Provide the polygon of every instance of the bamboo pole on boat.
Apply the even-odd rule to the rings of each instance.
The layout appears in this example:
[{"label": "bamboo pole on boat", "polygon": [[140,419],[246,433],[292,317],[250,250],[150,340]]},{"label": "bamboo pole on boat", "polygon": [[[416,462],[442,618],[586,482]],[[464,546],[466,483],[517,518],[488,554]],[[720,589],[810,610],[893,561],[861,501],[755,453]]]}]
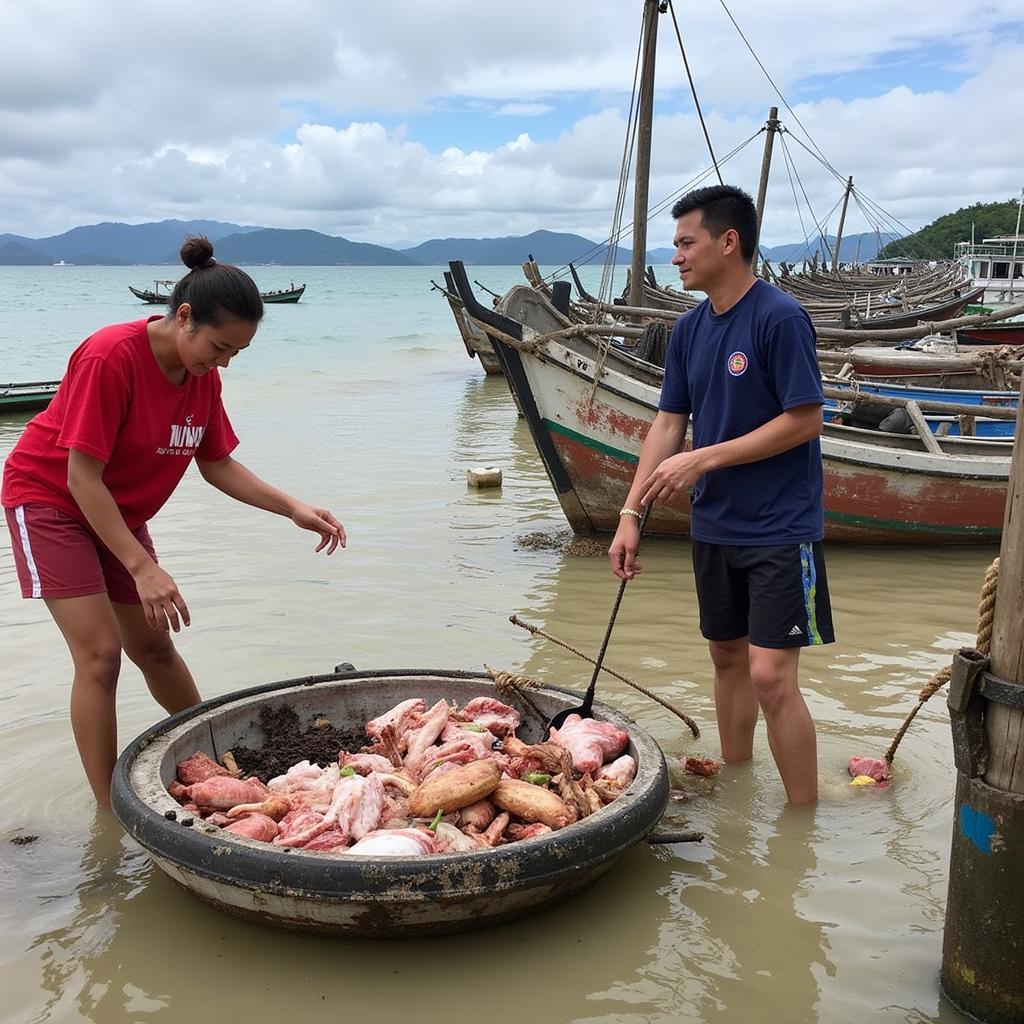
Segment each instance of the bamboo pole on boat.
[{"label": "bamboo pole on boat", "polygon": [[953,373],[974,372],[984,374],[987,368],[997,367],[1000,372],[1020,373],[1024,368],[1024,360],[1004,360],[996,358],[991,354],[978,353],[967,357],[959,356],[932,356],[915,352],[911,359],[903,360],[895,359],[887,353],[862,353],[855,349],[829,350],[817,349],[817,357],[820,367],[841,367],[849,362],[856,367],[865,367],[886,371],[886,375],[895,376],[915,374]]},{"label": "bamboo pole on boat", "polygon": [[[918,409],[938,414],[983,416],[991,419],[1012,420],[1017,417],[1017,409],[1000,406],[947,402],[919,398],[914,400]],[[910,399],[901,397],[861,392],[853,388],[840,388],[824,385],[823,390],[825,397],[847,402],[863,399],[876,403],[905,409]]]},{"label": "bamboo pole on boat", "polygon": [[643,31],[643,47],[639,97],[637,147],[634,195],[633,241],[629,297],[631,305],[640,305],[642,301],[646,260],[647,220],[654,93],[654,71],[659,10],[659,0],[645,0]]},{"label": "bamboo pole on boat", "polygon": [[773,105],[770,110],[766,126],[766,137],[764,145],[756,205],[758,236],[755,246],[754,265],[756,271],[759,249],[759,243],[769,178],[774,137],[775,133],[779,130],[778,108]]},{"label": "bamboo pole on boat", "polygon": [[906,404],[905,409],[910,418],[925,449],[934,454],[946,454],[939,444],[928,423],[917,401],[909,400]]},{"label": "bamboo pole on boat", "polygon": [[875,341],[881,344],[916,338],[928,333],[944,333],[963,327],[986,325],[1024,314],[1024,302],[989,314],[973,314],[941,321],[920,321],[911,327],[901,328],[875,329],[868,327],[857,329],[849,329],[815,326],[815,332],[819,341]]},{"label": "bamboo pole on boat", "polygon": [[848,180],[844,195],[842,208],[839,220],[833,255],[832,266],[832,273],[838,273],[839,256],[848,204],[853,185],[853,179],[851,175]]}]

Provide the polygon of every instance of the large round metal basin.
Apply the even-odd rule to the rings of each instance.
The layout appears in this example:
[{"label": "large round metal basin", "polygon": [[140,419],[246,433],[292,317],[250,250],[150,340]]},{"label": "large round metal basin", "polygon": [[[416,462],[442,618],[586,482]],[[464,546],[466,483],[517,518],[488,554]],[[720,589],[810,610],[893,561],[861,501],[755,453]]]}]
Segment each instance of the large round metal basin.
[{"label": "large round metal basin", "polygon": [[[490,676],[437,669],[337,673],[275,682],[216,698],[162,721],[137,738],[121,755],[114,770],[112,808],[122,827],[144,847],[160,868],[198,897],[232,914],[288,928],[364,937],[407,936],[455,931],[494,924],[565,900],[609,869],[622,853],[643,839],[661,817],[668,799],[667,771],[661,750],[651,737],[607,706],[595,703],[594,716],[627,729],[639,772],[628,790],[600,811],[551,835],[472,853],[388,858],[290,850],[232,835],[185,813],[167,791],[178,763],[199,750],[216,759],[233,747],[261,748],[264,736],[256,723],[261,707],[289,704],[305,729],[318,715],[326,715],[337,728],[352,727],[353,751],[362,742],[362,725],[408,697],[423,697],[429,705],[442,698],[462,704],[478,695],[496,695]],[[578,695],[555,688],[528,691],[545,721],[527,705],[502,695],[501,699],[518,706],[524,721],[517,734],[530,743],[543,740],[546,716],[579,703]]]}]

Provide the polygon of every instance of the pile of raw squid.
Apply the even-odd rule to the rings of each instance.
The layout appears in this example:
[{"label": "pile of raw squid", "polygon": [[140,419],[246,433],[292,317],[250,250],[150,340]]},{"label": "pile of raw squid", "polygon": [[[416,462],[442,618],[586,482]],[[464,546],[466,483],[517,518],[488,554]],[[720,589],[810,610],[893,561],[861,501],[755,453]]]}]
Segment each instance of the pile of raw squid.
[{"label": "pile of raw squid", "polygon": [[242,779],[200,751],[177,766],[177,778],[168,791],[189,812],[231,833],[283,847],[374,856],[412,856],[445,852],[466,853],[549,834],[597,811],[617,797],[635,778],[636,762],[626,751],[629,733],[615,725],[571,715],[560,729],[551,729],[548,741],[531,745],[516,737],[520,713],[496,699],[481,695],[459,708],[442,699],[428,709],[423,699],[407,699],[364,726],[369,743],[358,752],[339,751],[338,762],[322,767],[305,759],[265,784],[256,777]]}]

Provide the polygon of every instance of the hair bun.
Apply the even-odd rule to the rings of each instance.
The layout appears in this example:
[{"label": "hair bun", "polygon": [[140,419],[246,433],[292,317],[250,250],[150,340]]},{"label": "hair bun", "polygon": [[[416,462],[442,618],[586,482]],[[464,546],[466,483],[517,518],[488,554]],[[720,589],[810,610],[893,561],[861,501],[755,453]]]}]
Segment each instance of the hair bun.
[{"label": "hair bun", "polygon": [[186,239],[180,250],[180,257],[185,266],[191,270],[210,265],[214,262],[213,254],[214,250],[211,242],[204,236],[195,236]]}]

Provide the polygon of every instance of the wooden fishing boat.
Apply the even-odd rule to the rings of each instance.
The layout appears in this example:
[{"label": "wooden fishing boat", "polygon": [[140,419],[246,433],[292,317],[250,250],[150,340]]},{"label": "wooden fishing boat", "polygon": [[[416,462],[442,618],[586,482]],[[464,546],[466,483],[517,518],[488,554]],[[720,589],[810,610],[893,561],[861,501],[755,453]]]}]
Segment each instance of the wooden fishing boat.
[{"label": "wooden fishing boat", "polygon": [[976,409],[968,423],[957,415],[925,410],[923,415],[933,433],[956,435],[967,432],[964,427],[969,427],[972,436],[1012,439],[1015,428],[1015,420],[985,416],[985,409],[1016,409],[1020,393],[1008,391],[998,392],[951,388],[947,389],[910,384],[875,382],[824,376],[826,386],[847,393],[845,399],[827,395],[824,410],[826,418],[859,401],[871,401],[872,397],[898,398],[905,402],[955,404]]},{"label": "wooden fishing boat", "polygon": [[[656,412],[660,386],[638,378],[620,364],[612,365],[593,342],[577,333],[543,338],[562,327],[559,316],[529,289],[513,289],[494,310],[477,302],[461,263],[451,263],[452,277],[469,314],[488,331],[568,522],[576,533],[614,532],[639,456],[640,448]],[[821,441],[824,468],[826,537],[831,540],[892,544],[995,543],[1000,537],[1011,458],[920,452],[836,437],[826,423]],[[647,529],[650,534],[686,535],[690,523],[688,498],[655,507]],[[518,302],[522,292],[532,292],[527,302]],[[529,312],[529,322],[514,317]]]},{"label": "wooden fishing boat", "polygon": [[130,285],[128,287],[132,294],[147,304],[167,305],[169,301],[171,292],[176,284],[175,280],[161,280],[155,280],[153,289],[138,289]]},{"label": "wooden fishing boat", "polygon": [[502,371],[500,362],[495,354],[489,338],[484,330],[474,323],[467,315],[461,300],[455,292],[449,272],[445,272],[445,288],[432,282],[434,289],[440,291],[446,299],[467,352],[470,358],[477,358],[487,375],[500,375]]},{"label": "wooden fishing boat", "polygon": [[48,381],[0,384],[0,414],[28,412],[44,409],[52,399],[58,389],[60,381]]},{"label": "wooden fishing boat", "polygon": [[[172,280],[155,280],[153,289],[138,289],[130,285],[128,287],[132,294],[145,303],[163,305],[168,304],[172,290],[177,282]],[[306,284],[285,289],[279,289],[260,293],[264,303],[276,304],[297,303],[304,293]]]},{"label": "wooden fishing boat", "polygon": [[960,328],[956,332],[956,336],[959,343],[972,345],[976,344],[997,345],[1024,346],[1024,322],[1016,321],[1004,321],[987,325]]},{"label": "wooden fishing boat", "polygon": [[306,285],[288,287],[288,289],[279,289],[260,293],[264,303],[277,304],[290,304],[297,303],[303,295]]},{"label": "wooden fishing boat", "polygon": [[[364,722],[410,697],[466,703],[471,698],[495,693],[490,675],[454,671],[400,670],[363,672],[347,671],[270,683],[210,700],[153,726],[131,743],[117,761],[112,784],[112,808],[123,829],[144,847],[156,865],[195,896],[231,914],[280,927],[361,938],[437,934],[492,925],[565,901],[612,867],[616,860],[650,833],[663,814],[669,797],[665,759],[653,738],[605,705],[594,704],[595,717],[614,723],[630,732],[629,752],[637,762],[637,777],[619,797],[596,813],[552,834],[469,854],[439,854],[417,857],[383,857],[291,850],[227,834],[218,827],[187,815],[167,791],[178,762],[200,750],[214,759],[236,746],[261,747],[262,731],[254,725],[262,708],[286,705],[296,713],[303,729],[322,715],[334,723],[352,723],[354,744],[360,744]],[[529,690],[539,712],[502,694],[502,699],[518,706],[524,721],[517,733],[529,743],[545,739],[548,716],[579,703],[579,695],[552,687]]]}]

